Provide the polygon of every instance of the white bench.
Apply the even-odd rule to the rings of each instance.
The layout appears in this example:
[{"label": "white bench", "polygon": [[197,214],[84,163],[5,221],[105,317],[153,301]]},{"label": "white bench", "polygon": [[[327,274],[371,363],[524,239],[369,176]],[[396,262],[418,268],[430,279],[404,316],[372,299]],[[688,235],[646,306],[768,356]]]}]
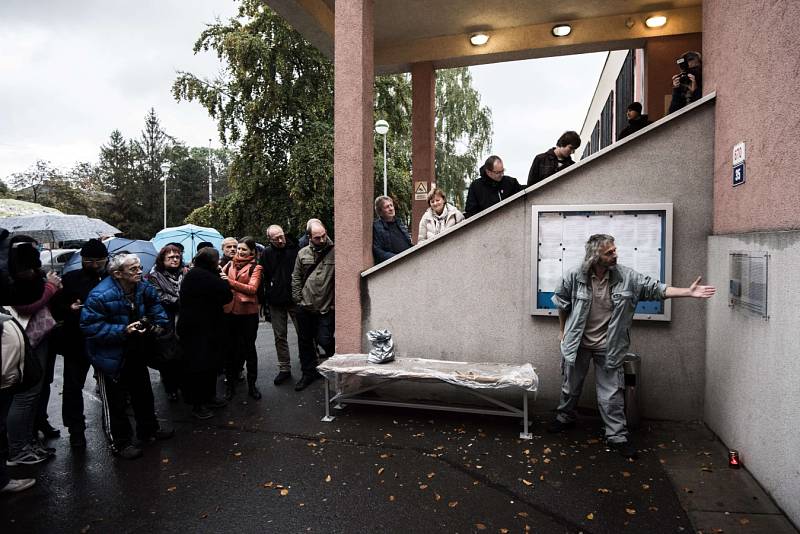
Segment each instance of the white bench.
[{"label": "white bench", "polygon": [[[519,436],[523,439],[530,439],[528,415],[528,394],[535,396],[538,389],[538,377],[532,364],[514,365],[510,364],[459,362],[414,358],[398,358],[391,362],[383,364],[368,364],[367,354],[337,354],[320,364],[317,369],[325,378],[325,415],[321,421],[328,422],[335,420],[330,411],[330,406],[341,409],[348,404],[363,404],[409,408],[418,408],[456,412],[495,415],[522,418],[523,429]],[[407,402],[363,397],[364,393],[397,381],[436,381],[446,383],[492,404],[499,408],[462,407],[428,402]],[[490,396],[492,390],[513,389],[521,392],[522,406],[518,408]],[[342,380],[353,376],[374,379],[379,382],[347,393],[343,392]]]}]

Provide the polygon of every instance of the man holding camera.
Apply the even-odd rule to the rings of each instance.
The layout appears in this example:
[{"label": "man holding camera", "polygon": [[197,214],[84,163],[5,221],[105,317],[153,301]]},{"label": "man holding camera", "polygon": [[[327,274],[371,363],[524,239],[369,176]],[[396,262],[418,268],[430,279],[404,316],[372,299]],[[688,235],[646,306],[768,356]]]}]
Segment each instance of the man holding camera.
[{"label": "man holding camera", "polygon": [[142,442],[171,438],[174,432],[161,429],[155,415],[154,401],[148,369],[145,360],[147,347],[145,337],[169,326],[169,320],[154,286],[142,281],[142,266],[136,254],[119,254],[111,258],[108,265],[109,275],[90,292],[81,313],[80,326],[85,337],[88,356],[98,374],[104,414],[104,426],[114,454],[126,459],[134,459],[142,456],[142,449],[132,441],[132,429],[126,411],[126,396],[130,395],[136,426],[137,438]]},{"label": "man holding camera", "polygon": [[689,51],[676,60],[681,72],[672,77],[672,83],[673,87],[672,98],[669,108],[668,113],[671,113],[680,109],[688,104],[702,98],[702,67],[701,54],[694,51]]}]

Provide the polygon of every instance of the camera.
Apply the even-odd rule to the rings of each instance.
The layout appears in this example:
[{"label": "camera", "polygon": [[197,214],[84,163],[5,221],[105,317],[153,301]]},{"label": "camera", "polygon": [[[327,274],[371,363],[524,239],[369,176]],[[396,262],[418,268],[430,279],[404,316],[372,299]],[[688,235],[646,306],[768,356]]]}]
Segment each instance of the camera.
[{"label": "camera", "polygon": [[691,85],[691,81],[688,75],[690,70],[689,63],[690,60],[696,58],[695,54],[687,53],[678,58],[676,62],[680,69],[681,73],[679,80],[679,84],[689,86]]},{"label": "camera", "polygon": [[139,321],[139,326],[135,329],[138,331],[144,333],[148,332],[152,330],[154,326],[148,317],[142,317]]}]

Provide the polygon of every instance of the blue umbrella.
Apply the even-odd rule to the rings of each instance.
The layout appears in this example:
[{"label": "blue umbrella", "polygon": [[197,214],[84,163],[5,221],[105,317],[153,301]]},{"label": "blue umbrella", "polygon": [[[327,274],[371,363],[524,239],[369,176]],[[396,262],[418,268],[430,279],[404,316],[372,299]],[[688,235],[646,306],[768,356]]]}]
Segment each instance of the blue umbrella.
[{"label": "blue umbrella", "polygon": [[158,232],[151,240],[157,251],[169,243],[179,243],[184,246],[183,261],[188,264],[196,253],[196,248],[199,243],[206,241],[211,243],[220,251],[223,237],[216,229],[187,224],[182,226],[166,228]]},{"label": "blue umbrella", "polygon": [[[116,237],[105,241],[104,242],[109,252],[109,256],[113,256],[121,253],[129,253],[136,254],[140,260],[145,274],[149,273],[155,264],[158,253],[152,242],[143,240],[134,240]],[[63,274],[81,268],[81,257],[79,251],[71,257],[69,261],[64,265]]]}]

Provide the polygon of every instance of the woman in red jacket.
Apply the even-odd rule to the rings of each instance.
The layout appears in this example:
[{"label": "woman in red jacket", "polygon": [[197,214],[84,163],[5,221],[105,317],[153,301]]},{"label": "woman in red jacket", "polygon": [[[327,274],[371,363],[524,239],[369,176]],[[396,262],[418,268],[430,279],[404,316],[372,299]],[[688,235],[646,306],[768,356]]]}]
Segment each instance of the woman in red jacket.
[{"label": "woman in red jacket", "polygon": [[247,369],[248,394],[257,401],[262,395],[256,386],[257,372],[257,354],[255,346],[259,321],[259,307],[257,293],[262,277],[262,267],[256,263],[256,244],[254,238],[246,237],[239,241],[235,257],[223,267],[223,273],[226,277],[233,293],[233,300],[225,306],[224,310],[228,319],[229,334],[234,341],[234,350],[227,355],[226,373],[227,377],[225,398],[229,400],[233,398],[238,375],[245,361]]}]

